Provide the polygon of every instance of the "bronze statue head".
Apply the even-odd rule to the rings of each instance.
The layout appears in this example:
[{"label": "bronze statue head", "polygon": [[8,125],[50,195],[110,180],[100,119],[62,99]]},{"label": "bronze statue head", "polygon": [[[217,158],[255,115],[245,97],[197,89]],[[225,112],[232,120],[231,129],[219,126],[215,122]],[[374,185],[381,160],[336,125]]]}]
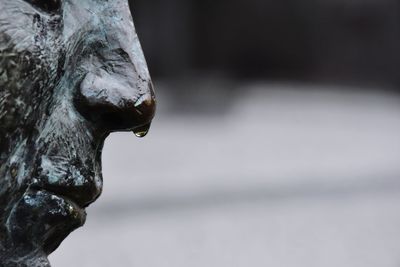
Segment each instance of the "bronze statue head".
[{"label": "bronze statue head", "polygon": [[150,77],[140,44],[133,24],[127,0],[0,0],[0,262],[6,266],[48,266],[47,255],[54,251],[68,234],[84,223],[86,214],[84,209],[99,197],[102,189],[101,152],[106,135],[114,131],[133,131],[142,136],[147,132],[155,111],[155,99]]}]

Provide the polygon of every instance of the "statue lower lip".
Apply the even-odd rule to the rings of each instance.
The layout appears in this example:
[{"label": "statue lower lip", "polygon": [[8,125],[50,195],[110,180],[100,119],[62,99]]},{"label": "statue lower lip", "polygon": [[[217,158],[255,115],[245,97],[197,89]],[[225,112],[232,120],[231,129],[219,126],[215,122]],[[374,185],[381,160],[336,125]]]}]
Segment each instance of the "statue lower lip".
[{"label": "statue lower lip", "polygon": [[9,223],[9,230],[14,239],[25,246],[41,247],[47,254],[52,253],[70,233],[77,228],[83,225],[86,219],[86,214],[85,210],[76,204],[73,200],[42,189],[29,189],[14,208],[10,216]]}]

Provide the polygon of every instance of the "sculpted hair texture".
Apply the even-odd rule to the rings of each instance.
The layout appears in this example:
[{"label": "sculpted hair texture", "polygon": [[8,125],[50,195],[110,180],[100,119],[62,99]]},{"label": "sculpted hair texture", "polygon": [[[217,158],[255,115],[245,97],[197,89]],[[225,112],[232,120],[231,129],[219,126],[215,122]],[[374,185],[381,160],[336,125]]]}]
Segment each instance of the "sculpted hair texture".
[{"label": "sculpted hair texture", "polygon": [[105,138],[113,131],[133,131],[143,137],[147,132],[155,112],[155,98],[150,76],[132,20],[127,0],[100,1],[96,0],[0,0],[0,239],[0,266],[49,266],[47,258],[72,231],[84,224],[86,216],[85,208],[98,198],[102,190],[101,153]]}]

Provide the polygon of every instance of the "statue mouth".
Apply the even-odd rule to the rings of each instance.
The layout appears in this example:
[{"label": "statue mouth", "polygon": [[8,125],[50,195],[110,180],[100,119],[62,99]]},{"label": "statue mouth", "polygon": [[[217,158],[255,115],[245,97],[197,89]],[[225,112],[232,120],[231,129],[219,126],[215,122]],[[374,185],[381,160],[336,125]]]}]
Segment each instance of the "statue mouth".
[{"label": "statue mouth", "polygon": [[63,173],[59,176],[42,175],[40,178],[35,180],[30,186],[31,189],[48,192],[72,202],[78,207],[83,209],[87,207],[99,197],[102,191],[102,182],[101,173],[96,173],[91,170],[90,171],[85,167],[80,166],[78,167],[72,164],[68,166],[67,173]]},{"label": "statue mouth", "polygon": [[45,216],[43,222],[47,227],[44,233],[42,243],[43,241],[42,249],[48,254],[52,253],[71,232],[77,228],[83,226],[86,220],[86,210],[73,200],[65,196],[56,194],[56,193],[44,190],[35,192],[35,194],[43,196],[42,206],[47,206],[45,209],[50,216]]},{"label": "statue mouth", "polygon": [[55,193],[42,188],[31,187],[26,192],[18,203],[14,208],[8,221],[8,226],[13,239],[26,246],[41,247],[45,253],[49,254],[54,251],[71,232],[85,223],[86,215],[85,209],[73,200],[66,196]]},{"label": "statue mouth", "polygon": [[85,206],[81,203],[79,203],[79,200],[75,200],[69,196],[61,194],[57,192],[51,191],[49,189],[32,186],[29,191],[28,189],[27,195],[31,195],[41,196],[43,200],[44,200],[56,203],[59,209],[53,209],[53,214],[60,212],[65,213],[63,214],[68,216],[69,215],[76,219],[80,219],[84,224],[86,217]]},{"label": "statue mouth", "polygon": [[[42,240],[38,242],[45,252],[49,254],[53,252],[70,233],[84,224],[86,220],[86,213],[85,208],[95,201],[100,195],[102,190],[102,183],[101,168],[99,158],[102,153],[97,153],[97,156],[89,157],[91,163],[84,164],[80,161],[68,159],[62,162],[49,159],[46,155],[42,155],[41,165],[38,178],[34,180],[26,192],[22,200],[22,207],[31,213],[35,215],[37,219],[31,220],[33,228],[45,225],[45,228],[39,230]],[[50,161],[45,162],[46,158]]]},{"label": "statue mouth", "polygon": [[71,157],[67,150],[59,150],[57,154],[50,151],[46,153],[38,153],[35,159],[36,163],[33,169],[33,179],[24,191],[22,195],[13,207],[8,217],[7,226],[10,237],[18,246],[31,247],[27,250],[40,250],[48,255],[52,253],[71,232],[84,225],[86,218],[86,208],[100,196],[102,190],[101,159],[102,142],[96,149],[82,149],[78,157]]}]

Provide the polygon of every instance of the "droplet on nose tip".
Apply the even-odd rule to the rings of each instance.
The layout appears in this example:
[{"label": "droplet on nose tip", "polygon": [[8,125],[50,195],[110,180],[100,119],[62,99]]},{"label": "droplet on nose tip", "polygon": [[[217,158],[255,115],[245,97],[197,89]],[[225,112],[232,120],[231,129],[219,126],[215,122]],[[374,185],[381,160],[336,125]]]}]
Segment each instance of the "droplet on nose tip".
[{"label": "droplet on nose tip", "polygon": [[151,125],[151,123],[148,123],[148,124],[138,127],[133,130],[134,134],[138,137],[141,138],[145,137],[148,133]]}]

